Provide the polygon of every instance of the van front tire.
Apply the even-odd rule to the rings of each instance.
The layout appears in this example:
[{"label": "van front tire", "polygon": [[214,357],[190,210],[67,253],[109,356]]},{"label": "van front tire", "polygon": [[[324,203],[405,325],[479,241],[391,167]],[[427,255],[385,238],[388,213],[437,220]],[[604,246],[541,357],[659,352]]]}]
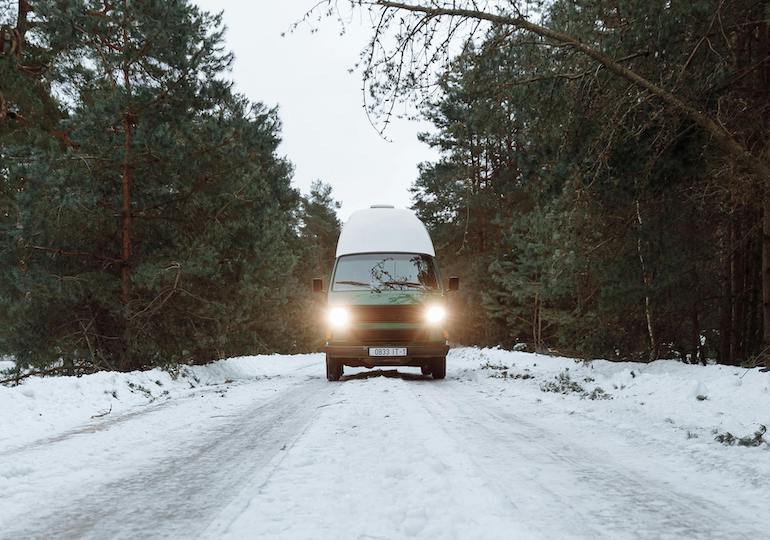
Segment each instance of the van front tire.
[{"label": "van front tire", "polygon": [[446,357],[442,357],[440,358],[436,358],[431,361],[430,368],[431,374],[434,379],[444,379],[446,375]]},{"label": "van front tire", "polygon": [[344,368],[342,362],[337,359],[331,358],[327,356],[326,359],[326,373],[328,381],[339,381],[339,380],[343,374]]}]

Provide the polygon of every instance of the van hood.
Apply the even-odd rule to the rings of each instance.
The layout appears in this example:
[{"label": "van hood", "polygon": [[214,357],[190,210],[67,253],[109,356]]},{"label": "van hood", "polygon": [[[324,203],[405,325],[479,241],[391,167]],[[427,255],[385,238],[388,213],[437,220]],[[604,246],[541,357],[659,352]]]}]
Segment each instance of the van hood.
[{"label": "van hood", "polygon": [[396,305],[422,304],[441,299],[443,295],[441,291],[383,291],[379,292],[373,291],[332,291],[328,293],[328,302],[329,306],[336,305],[377,305],[381,306]]}]

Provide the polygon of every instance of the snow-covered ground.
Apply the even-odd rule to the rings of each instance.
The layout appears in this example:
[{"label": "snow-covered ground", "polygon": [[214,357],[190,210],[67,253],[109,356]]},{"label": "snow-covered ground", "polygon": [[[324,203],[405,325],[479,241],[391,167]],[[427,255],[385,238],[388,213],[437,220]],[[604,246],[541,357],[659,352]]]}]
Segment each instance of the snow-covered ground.
[{"label": "snow-covered ground", "polygon": [[720,366],[691,366],[664,360],[647,365],[596,361],[591,363],[492,349],[454,349],[450,354],[446,381],[423,379],[416,370],[348,370],[340,383],[325,382],[322,355],[268,356],[232,359],[189,369],[175,377],[161,370],[129,374],[102,373],[80,378],[32,379],[15,388],[0,388],[0,538],[193,538],[704,538],[769,537],[770,447],[753,434],[770,423],[770,373]]}]

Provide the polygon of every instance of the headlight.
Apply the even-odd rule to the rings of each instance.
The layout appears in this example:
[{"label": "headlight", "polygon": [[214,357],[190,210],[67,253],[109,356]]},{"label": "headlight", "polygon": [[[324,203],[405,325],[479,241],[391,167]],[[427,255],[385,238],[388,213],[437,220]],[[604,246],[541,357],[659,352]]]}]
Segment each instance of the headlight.
[{"label": "headlight", "polygon": [[329,324],[334,328],[343,328],[348,324],[350,317],[349,311],[343,307],[333,307],[328,311],[327,316]]},{"label": "headlight", "polygon": [[444,321],[446,317],[447,313],[445,308],[441,306],[431,306],[426,310],[425,315],[426,319],[429,324],[438,324]]}]

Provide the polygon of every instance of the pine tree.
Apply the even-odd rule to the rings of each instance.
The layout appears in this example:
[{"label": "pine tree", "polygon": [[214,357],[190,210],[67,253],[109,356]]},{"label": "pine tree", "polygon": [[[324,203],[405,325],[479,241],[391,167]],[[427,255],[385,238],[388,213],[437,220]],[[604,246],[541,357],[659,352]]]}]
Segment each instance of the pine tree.
[{"label": "pine tree", "polygon": [[223,76],[232,59],[223,49],[221,21],[186,2],[124,1],[113,4],[78,2],[61,12],[56,3],[46,4],[58,27],[78,29],[80,45],[59,64],[68,113],[58,126],[68,139],[64,153],[22,145],[7,150],[17,158],[7,168],[7,178],[18,187],[13,194],[15,215],[5,216],[2,256],[8,264],[0,277],[0,288],[14,313],[14,322],[6,331],[6,347],[21,363],[43,365],[58,361],[125,370],[176,361],[206,361],[229,354],[268,350],[286,331],[286,319],[274,316],[285,306],[292,284],[286,279],[297,260],[291,250],[298,197],[290,185],[291,165],[276,156],[280,127],[276,112],[254,104],[235,94]]},{"label": "pine tree", "polygon": [[310,274],[327,277],[335,260],[335,250],[341,227],[337,214],[342,204],[333,198],[331,185],[318,180],[311,185],[309,196],[302,198],[301,211],[301,222],[299,238],[305,246],[313,252],[311,256],[307,258]]},{"label": "pine tree", "polygon": [[335,259],[337,242],[341,227],[337,214],[341,204],[333,198],[331,186],[317,179],[311,186],[309,195],[302,197],[299,213],[299,222],[296,253],[298,260],[295,270],[296,291],[291,300],[290,320],[292,341],[290,351],[305,352],[319,350],[324,341],[320,329],[322,325],[312,323],[322,318],[323,299],[317,295],[308,294],[312,278],[321,278],[328,284]]}]

